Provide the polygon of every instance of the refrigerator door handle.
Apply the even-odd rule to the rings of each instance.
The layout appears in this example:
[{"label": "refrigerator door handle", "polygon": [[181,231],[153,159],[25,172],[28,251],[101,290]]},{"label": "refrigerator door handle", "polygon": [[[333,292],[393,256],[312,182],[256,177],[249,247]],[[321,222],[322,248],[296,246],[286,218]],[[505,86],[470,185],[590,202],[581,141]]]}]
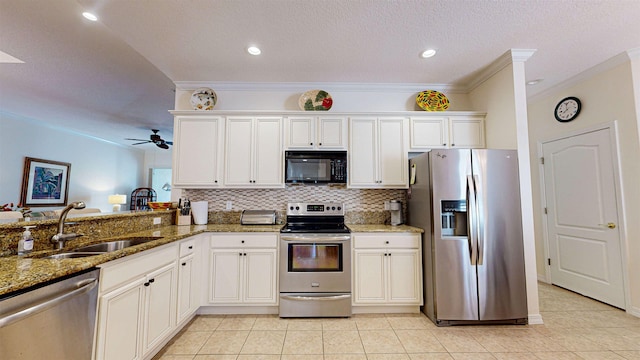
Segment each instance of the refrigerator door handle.
[{"label": "refrigerator door handle", "polygon": [[484,214],[481,210],[480,203],[477,201],[479,197],[481,201],[482,193],[479,193],[478,185],[478,176],[474,174],[473,178],[474,182],[474,186],[476,198],[474,210],[474,215],[476,227],[476,246],[477,258],[476,265],[483,265],[484,250],[484,222],[485,218]]},{"label": "refrigerator door handle", "polygon": [[477,219],[476,212],[476,197],[475,182],[473,176],[469,175],[467,177],[467,224],[469,230],[468,235],[470,259],[470,264],[474,266],[477,265],[477,260],[478,256],[477,254],[478,246],[477,227],[476,223]]}]

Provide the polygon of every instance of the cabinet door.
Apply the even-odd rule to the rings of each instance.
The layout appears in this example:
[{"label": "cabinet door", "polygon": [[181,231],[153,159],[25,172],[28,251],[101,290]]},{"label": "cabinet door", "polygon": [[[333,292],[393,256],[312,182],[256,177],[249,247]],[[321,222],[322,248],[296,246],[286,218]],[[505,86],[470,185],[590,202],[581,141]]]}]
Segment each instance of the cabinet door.
[{"label": "cabinet door", "polygon": [[375,186],[378,180],[377,169],[377,163],[378,161],[376,140],[378,136],[377,131],[377,118],[353,118],[350,120],[349,143],[348,181],[350,187],[368,187]]},{"label": "cabinet door", "polygon": [[227,124],[225,154],[225,185],[249,185],[253,179],[252,165],[253,155],[253,121],[251,117],[228,117]]},{"label": "cabinet door", "polygon": [[180,258],[178,266],[178,287],[177,310],[177,323],[181,322],[195,311],[194,307],[197,302],[197,298],[196,294],[193,290],[196,285],[194,282],[194,254]]},{"label": "cabinet door", "polygon": [[175,186],[208,187],[215,187],[220,185],[220,151],[221,153],[223,118],[215,116],[178,116],[175,120],[174,128],[173,169],[173,182]]},{"label": "cabinet door", "polygon": [[347,149],[346,128],[346,121],[344,118],[328,117],[324,117],[318,117],[317,134],[317,147],[323,149]]},{"label": "cabinet door", "polygon": [[243,286],[244,298],[244,303],[277,304],[277,297],[276,293],[277,289],[277,253],[276,249],[247,249],[243,251],[244,257],[245,278]]},{"label": "cabinet door", "polygon": [[354,250],[354,304],[384,303],[386,300],[386,277],[385,273],[386,252],[382,250]]},{"label": "cabinet door", "polygon": [[210,251],[210,267],[209,298],[209,303],[240,303],[242,300],[241,287],[242,263],[242,250],[238,249],[226,249],[222,250],[214,249]]},{"label": "cabinet door", "polygon": [[413,150],[423,151],[429,149],[444,148],[448,148],[449,130],[448,119],[445,117],[430,117],[426,118],[410,118],[410,148]]},{"label": "cabinet door", "polygon": [[286,147],[292,149],[313,149],[315,145],[314,121],[314,117],[290,117],[287,119],[286,138]]},{"label": "cabinet door", "polygon": [[482,117],[452,117],[449,119],[450,123],[451,147],[458,148],[485,148],[484,121]]},{"label": "cabinet door", "polygon": [[140,359],[141,334],[139,331],[143,317],[143,311],[145,296],[144,280],[140,279],[128,285],[101,296],[99,302],[98,320],[99,319],[96,337],[96,347],[95,360],[125,360]]},{"label": "cabinet door", "polygon": [[282,136],[282,118],[278,117],[271,117],[267,118],[257,118],[254,129],[255,134],[254,137],[255,145],[254,162],[253,162],[255,170],[253,178],[253,185],[257,185],[271,187],[284,186],[283,173],[283,157],[281,140]]},{"label": "cabinet door", "polygon": [[406,119],[402,118],[380,118],[379,123],[378,138],[379,176],[378,183],[386,187],[408,187],[408,156],[406,142]]},{"label": "cabinet door", "polygon": [[145,320],[143,325],[144,343],[144,352],[145,354],[165,338],[171,331],[175,325],[176,321],[176,296],[177,292],[176,283],[176,266],[175,261],[147,275],[144,285],[146,287],[145,316]]},{"label": "cabinet door", "polygon": [[420,304],[422,296],[421,293],[421,270],[420,251],[417,249],[409,249],[405,250],[393,249],[388,252],[387,260],[389,264],[388,267],[389,301],[393,303],[414,304]]}]

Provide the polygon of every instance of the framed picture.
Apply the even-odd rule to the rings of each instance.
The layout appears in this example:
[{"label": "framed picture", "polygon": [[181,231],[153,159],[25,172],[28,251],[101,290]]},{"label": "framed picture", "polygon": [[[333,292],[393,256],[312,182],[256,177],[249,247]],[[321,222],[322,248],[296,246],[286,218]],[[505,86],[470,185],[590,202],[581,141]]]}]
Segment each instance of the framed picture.
[{"label": "framed picture", "polygon": [[55,206],[66,206],[68,197],[68,188],[71,164],[62,162],[34,158],[26,157],[24,167],[21,200],[22,207]]}]

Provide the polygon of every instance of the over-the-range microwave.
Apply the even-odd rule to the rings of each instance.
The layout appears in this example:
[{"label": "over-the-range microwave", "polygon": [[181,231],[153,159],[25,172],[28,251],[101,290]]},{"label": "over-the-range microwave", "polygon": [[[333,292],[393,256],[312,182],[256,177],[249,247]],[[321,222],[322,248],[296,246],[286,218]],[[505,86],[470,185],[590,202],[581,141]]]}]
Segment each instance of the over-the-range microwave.
[{"label": "over-the-range microwave", "polygon": [[347,151],[285,151],[285,183],[320,184],[343,183],[347,182]]}]

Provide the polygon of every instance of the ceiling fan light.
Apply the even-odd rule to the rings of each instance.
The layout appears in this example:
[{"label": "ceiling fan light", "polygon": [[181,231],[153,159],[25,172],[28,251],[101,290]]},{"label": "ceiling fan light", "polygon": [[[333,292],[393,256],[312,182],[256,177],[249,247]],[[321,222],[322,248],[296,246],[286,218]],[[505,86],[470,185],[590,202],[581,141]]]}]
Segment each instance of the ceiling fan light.
[{"label": "ceiling fan light", "polygon": [[533,80],[528,81],[527,80],[526,85],[535,85],[543,81],[543,79],[535,79]]},{"label": "ceiling fan light", "polygon": [[83,12],[82,15],[87,19],[94,22],[98,20],[97,16],[89,12]]},{"label": "ceiling fan light", "polygon": [[423,58],[428,58],[433,57],[436,53],[437,51],[434,49],[428,49],[424,51],[423,51],[420,56]]}]

